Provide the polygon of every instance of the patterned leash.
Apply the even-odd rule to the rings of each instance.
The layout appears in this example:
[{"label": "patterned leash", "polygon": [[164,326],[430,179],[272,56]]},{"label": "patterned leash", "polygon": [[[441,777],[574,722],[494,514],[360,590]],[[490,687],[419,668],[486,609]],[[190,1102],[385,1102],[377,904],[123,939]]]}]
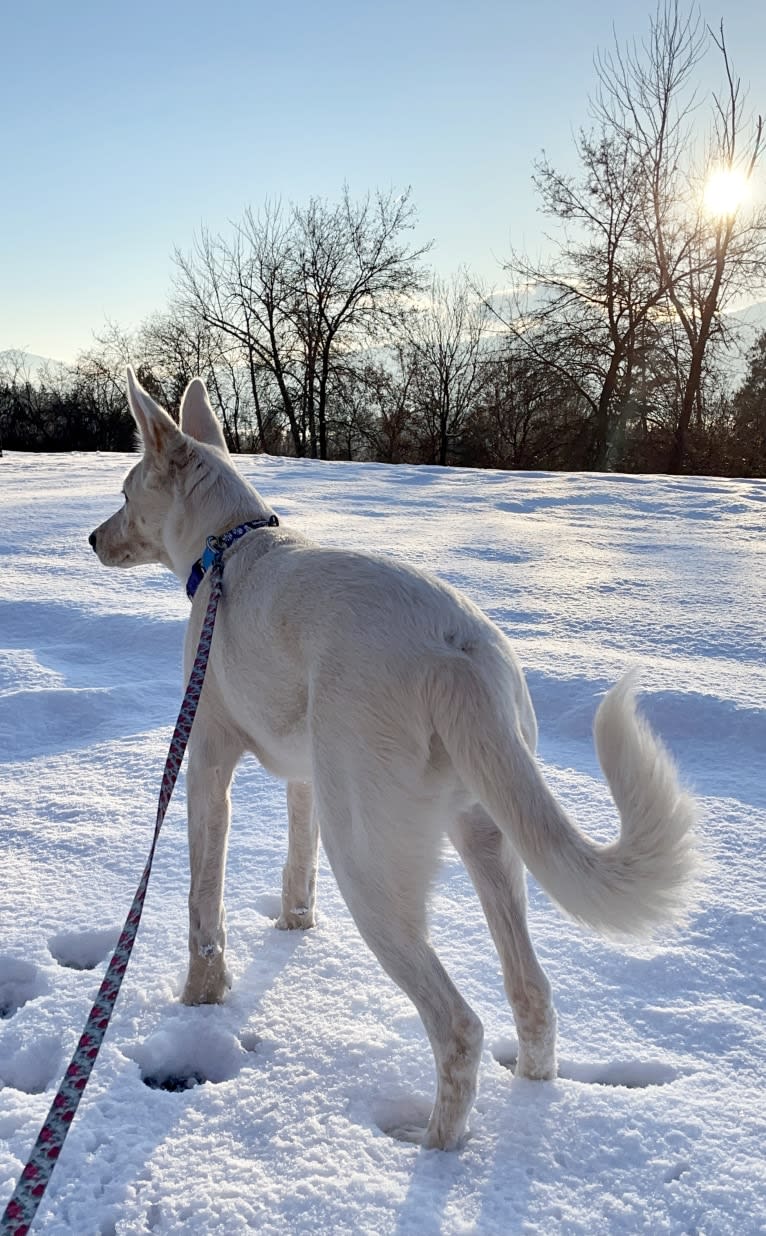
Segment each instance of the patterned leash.
[{"label": "patterned leash", "polygon": [[26,1236],[46,1189],[93,1068],[109,1023],[135,941],[159,834],[184,756],[204,682],[218,604],[222,593],[222,548],[212,561],[210,570],[211,590],[195,660],[169,749],[160,790],[155,830],[148,859],[123,929],[77,1047],[29,1158],[0,1222],[1,1236]]}]

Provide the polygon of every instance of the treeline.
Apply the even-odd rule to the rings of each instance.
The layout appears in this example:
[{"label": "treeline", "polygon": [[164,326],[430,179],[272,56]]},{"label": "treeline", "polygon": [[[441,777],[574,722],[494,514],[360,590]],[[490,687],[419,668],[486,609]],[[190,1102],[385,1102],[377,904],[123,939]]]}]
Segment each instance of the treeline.
[{"label": "treeline", "polygon": [[[592,468],[593,422],[590,404],[553,369],[533,360],[510,339],[487,344],[474,357],[462,338],[457,351],[445,349],[429,363],[410,348],[402,347],[381,358],[345,362],[342,371],[332,371],[323,423],[323,450],[310,441],[310,424],[300,415],[298,450],[279,400],[266,398],[263,384],[258,388],[259,410],[244,372],[193,364],[166,368],[140,360],[138,350],[128,352],[143,384],[176,414],[185,382],[198,371],[204,375],[232,451],[314,455],[329,459],[458,465],[507,469],[584,470]],[[70,367],[46,367],[31,376],[19,355],[0,355],[0,439],[7,450],[56,451],[131,451],[135,444],[135,427],[125,397],[125,356],[97,348]],[[721,390],[711,399],[710,386],[685,439],[684,470],[692,473],[737,476],[766,476],[766,331],[750,351],[747,378],[732,396]],[[626,404],[611,433],[604,468],[630,472],[665,472],[674,437],[674,419],[664,419],[649,394],[645,403]]]},{"label": "treeline", "polygon": [[[0,433],[7,448],[39,450],[129,450],[134,434],[124,395],[124,364],[133,363],[144,385],[173,412],[190,377],[204,376],[232,449],[316,457],[512,468],[689,472],[737,475],[766,473],[763,387],[766,335],[753,347],[746,383],[734,394],[727,376],[732,305],[766,288],[766,210],[746,197],[763,150],[761,117],[748,117],[723,36],[669,2],[658,10],[645,41],[597,56],[598,89],[591,101],[591,125],[576,138],[577,171],[568,176],[542,157],[534,172],[542,209],[552,220],[551,258],[543,263],[514,252],[503,269],[503,293],[482,287],[464,270],[448,281],[433,277],[427,266],[429,246],[414,242],[415,213],[410,194],[378,193],[357,202],[345,190],[339,201],[250,209],[228,233],[200,232],[190,252],[176,251],[174,285],[169,306],[130,335],[113,325],[74,365],[26,373],[19,354],[0,355]],[[720,60],[724,89],[709,102],[707,130],[695,92],[699,63],[710,46]]]}]

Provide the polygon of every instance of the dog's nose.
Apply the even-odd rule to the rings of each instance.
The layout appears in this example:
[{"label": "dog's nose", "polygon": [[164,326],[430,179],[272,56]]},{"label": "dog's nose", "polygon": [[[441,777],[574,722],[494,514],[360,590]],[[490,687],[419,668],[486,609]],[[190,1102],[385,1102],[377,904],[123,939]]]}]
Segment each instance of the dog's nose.
[{"label": "dog's nose", "polygon": [[90,534],[88,539],[89,543],[95,552],[96,548],[96,533],[95,531]]}]

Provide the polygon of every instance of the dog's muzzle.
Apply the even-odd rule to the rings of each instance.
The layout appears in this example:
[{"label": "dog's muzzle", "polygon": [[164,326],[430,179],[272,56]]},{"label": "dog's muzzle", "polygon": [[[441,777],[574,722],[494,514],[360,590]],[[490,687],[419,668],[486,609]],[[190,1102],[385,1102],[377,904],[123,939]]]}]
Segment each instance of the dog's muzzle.
[{"label": "dog's muzzle", "polygon": [[96,545],[97,535],[96,530],[90,534],[88,539],[89,543],[96,553]]}]

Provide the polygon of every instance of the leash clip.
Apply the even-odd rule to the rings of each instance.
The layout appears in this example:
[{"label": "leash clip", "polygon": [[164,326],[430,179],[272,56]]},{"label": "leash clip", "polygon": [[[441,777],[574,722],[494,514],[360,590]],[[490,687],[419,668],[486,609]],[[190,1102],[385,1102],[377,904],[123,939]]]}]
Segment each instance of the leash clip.
[{"label": "leash clip", "polygon": [[206,539],[206,548],[202,556],[202,560],[203,570],[207,570],[211,566],[221,561],[224,552],[227,547],[222,537],[211,535]]}]

